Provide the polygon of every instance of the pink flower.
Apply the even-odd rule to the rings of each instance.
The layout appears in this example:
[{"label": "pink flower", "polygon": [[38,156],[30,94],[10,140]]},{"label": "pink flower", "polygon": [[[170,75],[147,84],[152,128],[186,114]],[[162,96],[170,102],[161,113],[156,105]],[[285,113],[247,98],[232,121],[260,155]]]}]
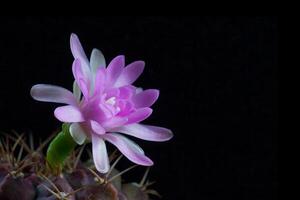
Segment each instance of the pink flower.
[{"label": "pink flower", "polygon": [[67,104],[67,105],[56,108],[54,112],[56,118],[62,122],[71,123],[69,131],[74,140],[79,144],[83,144],[88,137],[92,142],[93,157],[96,168],[99,172],[106,173],[109,169],[109,164],[105,141],[109,142],[116,146],[128,159],[137,164],[147,166],[153,165],[153,162],[145,155],[143,150],[135,143],[123,135],[128,135],[145,140],[161,142],[171,139],[173,135],[171,130],[161,127],[139,124],[144,120],[150,116],[152,112],[151,105],[158,99],[159,91],[155,89],[151,89],[143,90],[132,85],[142,72],[145,64],[143,61],[137,61],[130,64],[125,67],[125,60],[124,56],[118,56],[112,60],[106,68],[104,57],[100,51],[94,48],[89,62],[77,36],[73,33],[70,40],[72,53],[75,59],[72,68],[75,81],[73,89],[73,93],[61,87],[52,85],[40,84],[33,86],[31,90],[31,94],[34,99],[41,101]]}]

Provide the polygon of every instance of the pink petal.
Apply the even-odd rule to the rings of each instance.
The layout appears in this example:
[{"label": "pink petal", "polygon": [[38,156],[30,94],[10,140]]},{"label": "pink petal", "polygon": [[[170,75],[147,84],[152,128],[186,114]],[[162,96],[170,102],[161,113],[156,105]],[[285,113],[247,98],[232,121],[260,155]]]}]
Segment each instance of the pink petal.
[{"label": "pink petal", "polygon": [[117,56],[111,61],[107,68],[108,81],[111,86],[113,86],[113,85],[122,72],[125,65],[125,57],[123,56]]},{"label": "pink petal", "polygon": [[134,104],[136,108],[149,107],[155,103],[155,102],[158,98],[159,94],[159,90],[153,89],[148,89],[139,93],[132,97],[132,101]]},{"label": "pink petal", "polygon": [[116,115],[123,117],[125,117],[129,115],[134,109],[134,107],[132,103],[128,101],[124,101],[120,100],[118,102],[118,107],[120,108],[120,112]]},{"label": "pink petal", "polygon": [[107,152],[106,146],[104,140],[99,137],[98,135],[94,134],[92,134],[92,151],[94,163],[96,167],[97,170],[101,173],[106,173],[108,172],[110,167]]},{"label": "pink petal", "polygon": [[101,135],[105,134],[105,130],[98,122],[91,120],[91,127],[94,132],[99,135]]},{"label": "pink petal", "polygon": [[137,123],[144,120],[150,116],[152,112],[152,109],[150,108],[141,108],[132,113],[127,116],[128,120],[127,124]]},{"label": "pink petal", "polygon": [[35,85],[32,87],[30,92],[32,97],[36,100],[46,102],[64,103],[66,104],[75,105],[77,104],[76,100],[74,96],[71,92],[64,88],[58,86],[43,84],[37,84],[39,85]]},{"label": "pink petal", "polygon": [[83,122],[84,120],[84,118],[81,112],[78,108],[74,106],[69,105],[67,106],[62,106],[55,109],[54,113],[56,118],[61,121],[64,122]]},{"label": "pink petal", "polygon": [[147,125],[137,124],[129,124],[131,125],[127,125],[117,128],[116,128],[111,131],[123,133],[128,135],[136,137],[144,140],[161,142],[170,140],[173,136],[173,134],[171,130],[161,127]]},{"label": "pink petal", "polygon": [[119,96],[120,92],[119,88],[112,88],[108,90],[106,90],[106,99],[108,99],[112,97],[116,97]]},{"label": "pink petal", "polygon": [[89,66],[89,62],[78,37],[76,34],[72,33],[70,39],[70,45],[71,49],[74,59],[80,59],[82,63],[82,70],[85,75],[88,75],[90,72]]},{"label": "pink petal", "polygon": [[94,94],[98,94],[103,92],[105,87],[106,81],[106,73],[105,68],[98,68],[95,79],[94,92]]},{"label": "pink petal", "polygon": [[87,98],[89,97],[89,93],[88,86],[84,80],[83,79],[79,79],[78,84],[79,87],[84,97]]},{"label": "pink petal", "polygon": [[86,78],[82,72],[81,63],[82,62],[78,59],[75,59],[72,66],[72,69],[75,80],[77,83],[81,91],[86,98],[88,98],[89,94],[89,91],[88,91],[90,80]]},{"label": "pink petal", "polygon": [[149,166],[153,165],[153,163],[151,160],[151,159],[144,155],[144,151],[136,144],[132,141],[121,135],[116,133],[112,133],[110,134],[106,134],[103,136],[105,140],[109,141],[111,143],[117,147],[120,151],[123,154],[130,160],[135,163],[140,165]]},{"label": "pink petal", "polygon": [[136,79],[140,76],[144,69],[145,63],[144,61],[137,61],[130,64],[126,67],[125,67],[123,71],[117,80],[115,84],[115,87],[119,87],[132,84]]},{"label": "pink petal", "polygon": [[135,93],[136,89],[134,86],[128,85],[129,86],[120,87],[119,90],[119,95],[118,95],[120,99],[128,99],[132,97]]},{"label": "pink petal", "polygon": [[106,121],[101,124],[105,129],[106,130],[108,131],[114,128],[122,126],[128,121],[128,119],[123,117],[119,117],[115,116],[117,117],[113,117]]}]

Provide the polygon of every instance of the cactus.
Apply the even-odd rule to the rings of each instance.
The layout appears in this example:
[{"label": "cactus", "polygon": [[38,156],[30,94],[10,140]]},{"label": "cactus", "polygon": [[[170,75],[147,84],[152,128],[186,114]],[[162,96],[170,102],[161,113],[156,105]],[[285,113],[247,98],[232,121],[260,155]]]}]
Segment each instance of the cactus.
[{"label": "cactus", "polygon": [[2,134],[0,141],[0,200],[34,200],[32,199],[42,200],[63,199],[68,200],[150,200],[149,194],[159,196],[157,192],[148,188],[151,183],[147,182],[146,178],[149,170],[147,170],[140,183],[123,183],[121,175],[136,167],[135,165],[121,172],[114,168],[123,156],[116,156],[115,152],[111,154],[109,158],[112,166],[107,174],[102,174],[96,170],[94,165],[90,158],[85,161],[81,158],[83,153],[88,151],[84,146],[78,148],[65,160],[63,169],[57,174],[53,173],[47,165],[46,159],[43,153],[44,148],[53,136],[47,139],[36,148],[34,146],[31,134],[28,140],[23,135],[13,134]]}]

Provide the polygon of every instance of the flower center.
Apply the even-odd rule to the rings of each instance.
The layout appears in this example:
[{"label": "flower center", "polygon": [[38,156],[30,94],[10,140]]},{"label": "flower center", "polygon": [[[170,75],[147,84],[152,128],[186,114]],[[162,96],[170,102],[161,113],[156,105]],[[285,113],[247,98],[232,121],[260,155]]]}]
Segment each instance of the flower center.
[{"label": "flower center", "polygon": [[111,111],[111,113],[113,116],[119,113],[120,111],[120,107],[118,106],[116,97],[112,97],[108,98],[105,102],[107,104],[107,108]]},{"label": "flower center", "polygon": [[113,106],[116,104],[116,97],[112,97],[108,99],[104,102],[106,103]]}]

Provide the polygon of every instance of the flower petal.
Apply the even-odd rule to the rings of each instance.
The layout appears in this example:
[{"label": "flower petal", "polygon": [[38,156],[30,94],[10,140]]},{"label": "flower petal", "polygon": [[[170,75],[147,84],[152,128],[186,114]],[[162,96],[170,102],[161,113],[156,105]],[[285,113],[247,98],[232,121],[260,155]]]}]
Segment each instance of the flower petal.
[{"label": "flower petal", "polygon": [[153,163],[151,160],[151,159],[144,155],[144,151],[136,144],[132,141],[121,135],[116,133],[109,133],[111,134],[106,134],[103,136],[105,140],[109,141],[111,143],[117,147],[120,151],[123,154],[130,160],[135,163],[140,165],[149,166],[153,165]]},{"label": "flower petal", "polygon": [[88,86],[84,80],[83,79],[79,79],[78,84],[79,87],[84,97],[87,98],[89,97],[89,93]]},{"label": "flower petal", "polygon": [[107,68],[108,81],[109,85],[113,86],[115,82],[122,72],[125,65],[125,57],[123,56],[117,56],[111,61]]},{"label": "flower petal", "polygon": [[75,80],[84,96],[84,97],[88,98],[89,97],[89,93],[88,89],[90,85],[90,80],[86,78],[85,77],[83,73],[82,74],[81,61],[79,59],[75,59],[72,66],[72,69]]},{"label": "flower petal", "polygon": [[110,167],[107,152],[106,146],[104,140],[99,137],[98,135],[94,134],[92,134],[92,150],[94,163],[96,167],[97,170],[101,173],[106,173],[108,172]]},{"label": "flower petal", "polygon": [[122,126],[128,121],[128,119],[123,117],[119,117],[115,116],[104,122],[102,122],[102,126],[106,129],[104,130],[108,130],[108,131],[114,128]]},{"label": "flower petal", "polygon": [[92,74],[96,74],[97,71],[99,67],[106,67],[106,62],[104,56],[101,51],[97,49],[93,49],[91,55],[90,59],[90,63]]},{"label": "flower petal", "polygon": [[117,128],[116,128],[111,131],[123,133],[128,135],[136,137],[144,140],[151,141],[155,141],[159,142],[166,141],[170,140],[173,136],[173,134],[171,130],[161,127],[147,125],[137,124],[129,124],[131,125],[127,125]]},{"label": "flower petal", "polygon": [[139,93],[132,97],[132,101],[134,104],[136,108],[149,107],[155,103],[155,102],[158,98],[159,94],[159,90],[153,89],[148,89]]},{"label": "flower petal", "polygon": [[95,78],[94,90],[94,94],[96,94],[100,93],[104,90],[106,82],[106,72],[105,68],[99,68],[97,71]]},{"label": "flower petal", "polygon": [[77,144],[82,145],[84,142],[86,138],[87,137],[85,132],[84,131],[81,127],[79,123],[73,123],[70,125],[69,132],[70,130],[70,135],[72,136],[74,140]]},{"label": "flower petal", "polygon": [[150,108],[141,108],[139,109],[138,109],[134,112],[130,114],[127,116],[128,120],[127,124],[137,123],[144,120],[150,116],[152,112],[152,109]]},{"label": "flower petal", "polygon": [[76,100],[74,96],[71,92],[64,88],[58,86],[43,84],[37,84],[32,87],[30,92],[32,97],[36,100],[46,102],[64,103],[66,104],[75,105],[77,104]]},{"label": "flower petal", "polygon": [[134,94],[135,96],[136,88],[134,86],[130,85],[126,86],[124,86],[119,88],[119,91],[118,98],[123,99],[130,99]]},{"label": "flower petal", "polygon": [[93,95],[94,94],[95,86],[96,83],[95,83],[97,79],[96,80],[97,73],[99,76],[98,72],[98,69],[101,68],[105,68],[106,66],[105,58],[104,57],[101,51],[97,49],[93,49],[91,55],[90,59],[91,75],[91,95]]},{"label": "flower petal", "polygon": [[144,69],[145,63],[144,61],[136,61],[132,63],[125,67],[121,74],[117,80],[115,84],[115,87],[119,87],[132,84],[136,79],[140,76]]},{"label": "flower petal", "polygon": [[72,33],[70,39],[70,43],[71,51],[73,55],[74,59],[78,59],[78,58],[82,61],[84,65],[88,67],[89,65],[89,63],[87,57],[85,53],[78,37],[76,34]]},{"label": "flower petal", "polygon": [[81,91],[76,81],[74,81],[73,84],[73,93],[78,102],[80,102],[81,96]]},{"label": "flower petal", "polygon": [[139,87],[137,88],[136,89],[136,94],[138,94],[142,92],[143,90],[143,88]]},{"label": "flower petal", "polygon": [[120,100],[119,99],[118,106],[120,109],[120,110],[117,115],[120,117],[126,117],[135,110],[134,106],[131,102],[127,101],[125,101]]},{"label": "flower petal", "polygon": [[[88,89],[91,84],[92,77],[91,75],[90,64],[86,56],[79,40],[76,34],[72,33],[71,35],[70,42],[71,50],[75,60],[73,64],[73,66],[75,62],[80,63],[76,65],[81,69],[76,71],[80,71],[82,77],[75,77],[75,73],[74,75],[75,79],[77,78],[77,83],[80,87],[80,83],[78,81],[79,79],[83,79],[85,83],[88,87]],[[74,66],[73,68],[73,74],[74,72]],[[82,89],[81,91],[83,92]]]},{"label": "flower petal", "polygon": [[62,106],[55,109],[54,114],[57,119],[63,122],[83,122],[84,120],[84,118],[81,112],[78,108],[74,106],[69,105],[67,106]]},{"label": "flower petal", "polygon": [[101,135],[105,134],[105,129],[97,122],[93,120],[91,120],[90,124],[91,122],[91,127],[94,132],[99,135]]}]

